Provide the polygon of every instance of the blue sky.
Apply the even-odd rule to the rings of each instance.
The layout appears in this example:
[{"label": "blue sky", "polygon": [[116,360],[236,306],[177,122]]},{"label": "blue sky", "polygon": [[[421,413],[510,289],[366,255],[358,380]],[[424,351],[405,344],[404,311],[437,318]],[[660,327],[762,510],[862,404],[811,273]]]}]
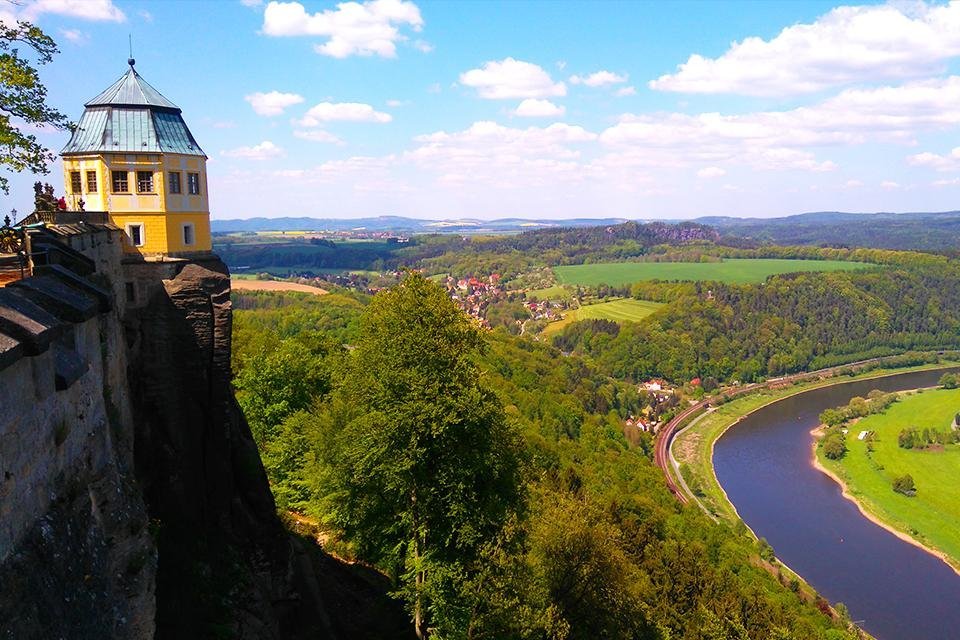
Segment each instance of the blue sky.
[{"label": "blue sky", "polygon": [[[76,121],[84,103],[125,72],[128,34],[132,35],[137,68],[144,78],[183,109],[186,121],[208,156],[212,216],[216,218],[299,215],[334,217],[397,215],[429,218],[566,217],[687,218],[708,215],[767,217],[815,210],[916,211],[956,209],[960,177],[960,75],[960,4],[780,2],[415,2],[400,0],[336,3],[330,2],[39,0],[8,8],[0,19],[31,18],[59,42],[62,53],[41,71],[52,103]],[[33,176],[14,176],[6,208],[30,209]],[[38,137],[56,151],[66,143],[67,134],[41,131]],[[61,190],[60,167],[54,165],[49,180]]]}]

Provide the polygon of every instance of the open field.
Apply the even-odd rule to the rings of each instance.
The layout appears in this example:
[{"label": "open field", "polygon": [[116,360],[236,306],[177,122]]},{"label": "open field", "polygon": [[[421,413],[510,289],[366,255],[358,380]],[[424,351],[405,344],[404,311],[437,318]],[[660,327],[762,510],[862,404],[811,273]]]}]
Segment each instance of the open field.
[{"label": "open field", "polygon": [[797,272],[823,272],[858,269],[873,266],[863,263],[821,260],[759,259],[727,259],[722,262],[712,263],[655,262],[641,263],[607,263],[561,266],[553,268],[558,281],[563,284],[590,286],[602,284],[617,286],[650,280],[717,281],[734,284],[760,283],[772,275]]},{"label": "open field", "polygon": [[[935,389],[906,395],[881,414],[871,415],[849,426],[846,455],[839,460],[828,460],[818,446],[817,456],[820,463],[844,482],[850,495],[865,509],[884,523],[910,535],[921,543],[947,554],[955,567],[960,565],[960,488],[957,483],[960,472],[960,444],[918,449],[903,449],[898,446],[898,435],[903,428],[912,427],[942,431],[949,430],[955,414],[960,410],[960,390]],[[892,491],[892,478],[909,473],[916,483],[917,493],[913,498]],[[856,438],[861,431],[874,431],[873,453],[868,456],[867,443]]]},{"label": "open field", "polygon": [[857,380],[867,379],[919,370],[943,368],[949,366],[946,362],[893,369],[878,369],[854,376],[841,376],[806,382],[775,390],[766,389],[728,402],[705,414],[677,434],[671,448],[673,456],[680,465],[686,484],[694,491],[705,510],[730,522],[737,522],[739,518],[714,474],[712,459],[714,442],[729,428],[738,422],[742,417],[767,404],[815,388]]},{"label": "open field", "polygon": [[547,300],[569,300],[573,297],[570,291],[564,287],[559,285],[555,285],[550,287],[541,289],[529,290],[525,293],[528,299]]},{"label": "open field", "polygon": [[659,303],[627,298],[604,303],[589,305],[568,312],[563,319],[549,324],[544,330],[543,335],[550,336],[558,332],[565,326],[575,321],[589,319],[606,319],[618,322],[639,322],[665,305]]},{"label": "open field", "polygon": [[292,291],[308,293],[315,295],[323,295],[328,293],[326,290],[308,285],[291,282],[279,281],[267,281],[233,277],[231,280],[231,286],[233,290],[248,291]]}]

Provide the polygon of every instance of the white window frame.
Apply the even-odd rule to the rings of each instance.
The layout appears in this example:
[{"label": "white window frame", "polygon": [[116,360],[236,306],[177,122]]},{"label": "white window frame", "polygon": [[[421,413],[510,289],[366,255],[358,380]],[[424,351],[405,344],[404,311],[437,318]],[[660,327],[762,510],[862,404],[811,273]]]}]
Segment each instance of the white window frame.
[{"label": "white window frame", "polygon": [[[145,245],[145,225],[141,222],[129,222],[131,223],[126,223],[125,228],[127,236],[132,246],[137,247],[141,247]],[[139,227],[140,231],[140,243],[135,243],[134,240],[132,230],[133,227]]]},{"label": "white window frame", "polygon": [[[181,235],[183,242],[184,246],[193,246],[196,244],[196,240],[195,223],[183,223],[181,226]],[[190,237],[191,241],[187,243],[187,228],[190,232]]]}]

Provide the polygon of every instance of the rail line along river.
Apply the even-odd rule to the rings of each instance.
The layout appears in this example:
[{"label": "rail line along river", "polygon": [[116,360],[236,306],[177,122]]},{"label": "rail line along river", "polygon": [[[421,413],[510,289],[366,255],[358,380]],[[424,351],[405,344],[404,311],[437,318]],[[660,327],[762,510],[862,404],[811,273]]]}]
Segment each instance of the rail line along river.
[{"label": "rail line along river", "polygon": [[841,384],[802,393],[757,410],[728,431],[716,442],[713,461],[718,480],[741,516],[757,535],[768,540],[782,561],[802,576],[829,601],[846,603],[854,620],[880,640],[941,640],[960,637],[960,577],[940,559],[903,540],[862,516],[855,504],[843,497],[839,485],[811,465],[812,430],[817,424],[820,411],[847,403],[853,396],[865,396],[873,389],[892,391],[934,386],[944,370],[909,373]]}]

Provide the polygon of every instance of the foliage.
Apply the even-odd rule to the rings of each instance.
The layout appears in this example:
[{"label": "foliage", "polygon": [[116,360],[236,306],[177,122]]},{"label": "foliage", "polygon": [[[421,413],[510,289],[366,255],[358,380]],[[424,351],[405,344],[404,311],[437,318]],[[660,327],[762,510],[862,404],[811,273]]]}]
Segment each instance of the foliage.
[{"label": "foliage", "polygon": [[916,488],[915,483],[911,475],[907,474],[895,477],[892,484],[893,490],[899,493],[912,497],[916,494]]},{"label": "foliage", "polygon": [[363,316],[359,338],[324,423],[330,447],[321,453],[327,519],[355,543],[362,556],[401,573],[400,587],[413,613],[418,635],[425,636],[430,625],[452,625],[445,603],[453,584],[475,561],[484,542],[497,534],[504,521],[519,505],[520,444],[497,398],[480,381],[479,371],[471,358],[484,345],[478,327],[455,307],[441,287],[413,272],[394,289],[377,295]]},{"label": "foliage", "polygon": [[946,373],[939,379],[939,385],[946,389],[955,389],[960,387],[960,375],[953,373]]},{"label": "foliage", "polygon": [[898,400],[898,393],[884,393],[878,390],[874,390],[869,393],[867,398],[857,397],[852,398],[845,406],[824,410],[819,416],[820,422],[830,427],[835,427],[857,418],[861,418],[872,414],[883,413],[891,405]]},{"label": "foliage", "polygon": [[[56,157],[38,142],[35,135],[22,133],[21,126],[47,126],[57,129],[67,129],[69,125],[66,116],[46,104],[47,90],[40,80],[38,72],[29,59],[20,56],[20,46],[24,46],[34,54],[38,66],[51,62],[53,55],[59,52],[55,42],[39,28],[27,22],[21,22],[15,24],[0,24],[0,149],[0,164],[15,172],[48,173],[48,166]],[[0,175],[0,190],[9,194],[8,178]]]},{"label": "foliage", "polygon": [[[384,328],[401,322],[401,333],[417,334],[415,318],[441,303],[408,305],[387,320],[356,328],[358,308],[285,294],[263,294],[253,305],[244,293],[244,308],[235,313],[239,371],[259,366],[259,348],[324,335],[355,347],[347,363],[342,349],[323,353],[316,366],[329,372],[332,391],[316,394],[309,408],[286,415],[261,450],[279,505],[318,515],[353,542],[354,553],[393,575],[399,594],[411,597],[409,565],[433,572],[423,584],[436,637],[488,639],[610,638],[824,638],[829,630],[848,635],[757,564],[757,547],[746,534],[712,522],[695,509],[681,507],[663,485],[661,473],[651,462],[652,442],[643,432],[630,445],[624,435],[624,418],[638,413],[646,401],[634,385],[611,378],[593,362],[542,343],[497,332],[480,333],[481,348],[463,360],[455,357],[454,371],[474,371],[466,380],[495,393],[507,421],[524,436],[520,455],[528,461],[520,492],[527,496],[494,534],[478,524],[465,551],[459,524],[420,565],[407,555],[403,521],[374,510],[367,522],[381,521],[361,536],[342,506],[351,494],[363,513],[397,495],[397,471],[413,458],[401,451],[404,440],[393,416],[405,406],[420,419],[449,416],[456,399],[431,397],[426,409],[390,394],[404,389],[403,374],[375,375],[377,361],[394,359],[405,339]],[[423,473],[447,469],[448,450],[430,449],[440,462]],[[429,368],[433,350],[420,347],[414,366]],[[453,458],[466,470],[477,460],[472,454]],[[484,516],[452,509],[455,522]],[[413,386],[426,401],[430,384]],[[468,406],[463,421],[478,413]],[[329,328],[315,333],[313,321]],[[469,501],[471,511],[483,501]],[[486,397],[470,392],[465,399]]]},{"label": "foliage", "polygon": [[839,430],[831,430],[824,438],[822,442],[822,447],[826,457],[833,460],[837,460],[843,457],[847,453],[846,439],[845,435]]}]

